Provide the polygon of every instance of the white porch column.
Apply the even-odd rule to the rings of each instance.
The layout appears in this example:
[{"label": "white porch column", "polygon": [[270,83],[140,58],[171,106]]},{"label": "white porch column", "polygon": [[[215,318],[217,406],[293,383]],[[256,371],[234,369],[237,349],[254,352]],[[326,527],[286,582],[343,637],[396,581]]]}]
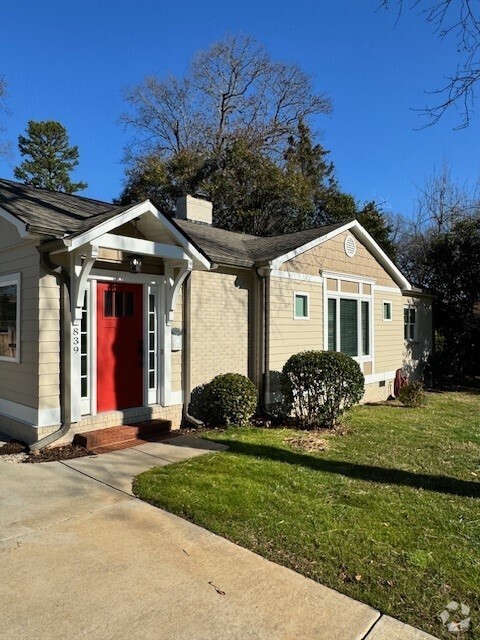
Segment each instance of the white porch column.
[{"label": "white porch column", "polygon": [[165,278],[161,298],[161,336],[160,345],[163,368],[162,366],[161,403],[164,406],[169,406],[173,403],[171,389],[172,383],[171,346],[171,325],[179,291],[186,277],[191,271],[193,267],[192,260],[189,259],[181,261],[175,261],[165,260]]},{"label": "white porch column", "polygon": [[71,423],[79,421],[82,415],[81,398],[81,324],[82,312],[88,277],[98,255],[98,246],[89,246],[70,254],[70,290],[71,312],[71,338],[70,342],[71,348],[70,359],[71,381],[70,401],[71,409]]}]

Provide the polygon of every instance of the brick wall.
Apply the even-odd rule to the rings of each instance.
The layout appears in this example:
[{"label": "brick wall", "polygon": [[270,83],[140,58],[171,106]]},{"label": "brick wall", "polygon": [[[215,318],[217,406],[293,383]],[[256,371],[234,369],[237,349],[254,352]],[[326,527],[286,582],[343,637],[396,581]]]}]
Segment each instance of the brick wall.
[{"label": "brick wall", "polygon": [[251,313],[253,290],[253,275],[247,271],[220,270],[212,272],[193,272],[191,276],[191,385],[192,389],[211,380],[216,375],[229,372],[239,373],[247,376],[249,372],[249,345],[252,323],[249,317]]}]

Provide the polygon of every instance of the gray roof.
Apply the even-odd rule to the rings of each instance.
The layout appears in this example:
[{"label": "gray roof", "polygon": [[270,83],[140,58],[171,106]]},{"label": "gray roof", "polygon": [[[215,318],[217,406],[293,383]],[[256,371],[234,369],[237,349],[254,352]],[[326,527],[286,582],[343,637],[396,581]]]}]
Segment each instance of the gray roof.
[{"label": "gray roof", "polygon": [[[61,238],[78,235],[94,227],[109,218],[129,209],[132,205],[116,206],[105,202],[28,186],[7,180],[0,179],[0,207],[27,225],[30,231],[53,238]],[[187,220],[171,219],[180,231],[211,261],[231,266],[251,267],[259,263],[265,263],[293,250],[342,226],[345,222],[272,237],[262,237],[234,232]]]},{"label": "gray roof", "polygon": [[192,240],[195,245],[213,261],[218,263],[252,267],[256,263],[268,262],[331,232],[345,224],[345,222],[271,237],[262,237],[234,232],[213,227],[207,224],[175,219],[176,225]]},{"label": "gray roof", "polygon": [[87,230],[102,221],[100,216],[106,218],[117,214],[130,207],[113,206],[112,204],[79,196],[66,194],[28,186],[7,180],[0,179],[0,207],[26,224],[31,231],[55,237],[62,237]]}]

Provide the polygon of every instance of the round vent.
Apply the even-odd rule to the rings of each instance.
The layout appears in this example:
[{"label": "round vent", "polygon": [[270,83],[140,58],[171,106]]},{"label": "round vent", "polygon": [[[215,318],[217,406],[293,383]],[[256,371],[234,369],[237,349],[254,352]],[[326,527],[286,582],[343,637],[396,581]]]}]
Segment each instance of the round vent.
[{"label": "round vent", "polygon": [[346,237],[344,245],[345,249],[345,252],[348,257],[352,257],[355,255],[356,251],[356,244],[355,240],[353,236],[350,235]]}]

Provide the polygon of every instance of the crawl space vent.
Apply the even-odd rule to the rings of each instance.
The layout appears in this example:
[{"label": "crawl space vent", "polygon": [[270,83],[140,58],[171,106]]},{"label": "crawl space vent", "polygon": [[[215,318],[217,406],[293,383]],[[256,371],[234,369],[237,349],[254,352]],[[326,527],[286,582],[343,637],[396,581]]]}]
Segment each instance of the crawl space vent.
[{"label": "crawl space vent", "polygon": [[345,249],[345,252],[348,257],[352,257],[355,255],[356,251],[356,244],[355,240],[353,236],[350,235],[346,237],[344,245]]}]

